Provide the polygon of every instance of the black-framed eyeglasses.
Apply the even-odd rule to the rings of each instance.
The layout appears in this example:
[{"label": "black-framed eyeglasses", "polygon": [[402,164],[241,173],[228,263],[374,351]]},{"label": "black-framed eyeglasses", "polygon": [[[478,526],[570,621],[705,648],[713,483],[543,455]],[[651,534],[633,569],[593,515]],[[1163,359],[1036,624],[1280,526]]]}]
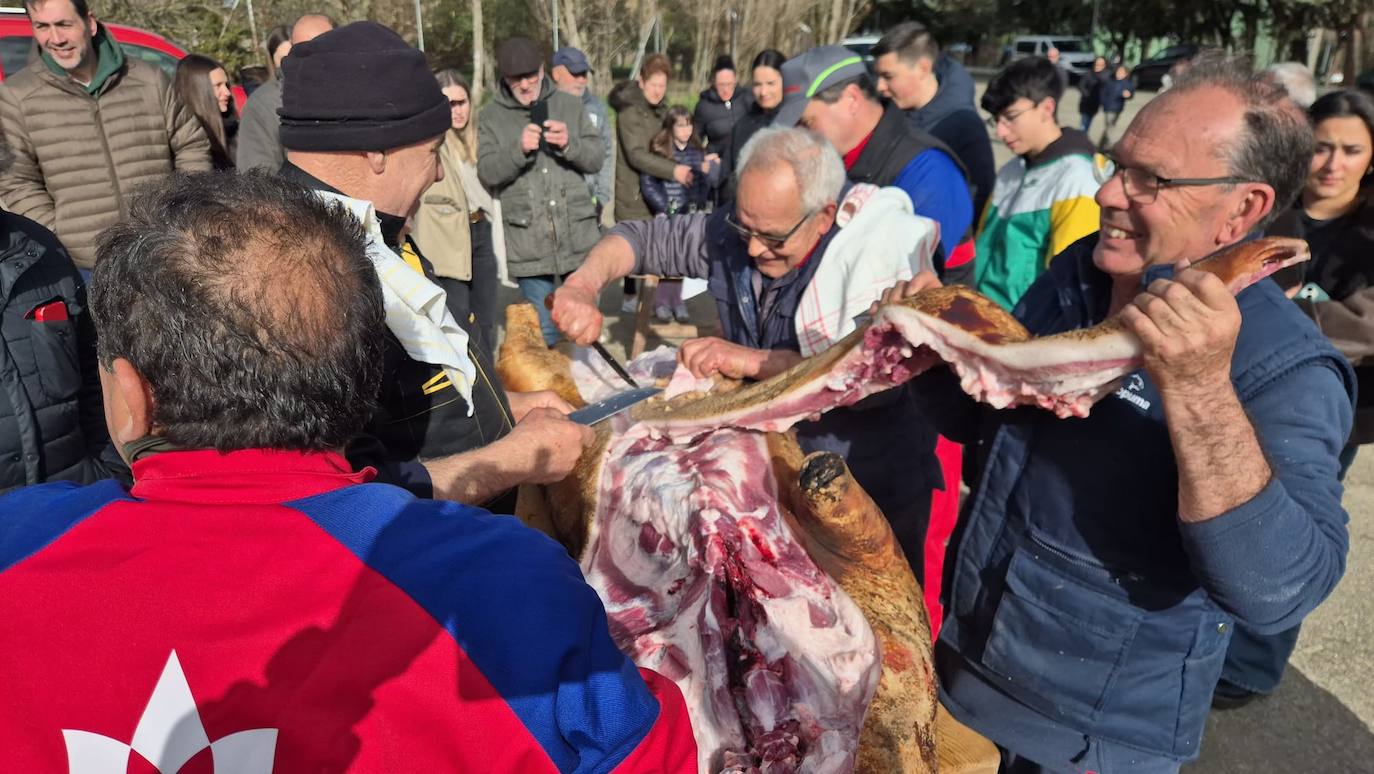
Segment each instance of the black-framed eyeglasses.
[{"label": "black-framed eyeglasses", "polygon": [[986,119],[986,123],[991,129],[995,130],[999,124],[1004,124],[1011,126],[1018,118],[1034,109],[1034,104],[1033,106],[1014,112],[1005,112],[998,115],[992,116]]},{"label": "black-framed eyeglasses", "polygon": [[1145,205],[1153,203],[1156,199],[1160,190],[1164,188],[1187,187],[1196,187],[1261,182],[1240,176],[1228,176],[1205,178],[1171,178],[1160,176],[1145,169],[1123,165],[1109,155],[1104,154],[1094,165],[1095,177],[1100,185],[1105,185],[1118,175],[1122,177],[1123,189],[1128,199],[1135,203]]},{"label": "black-framed eyeglasses", "polygon": [[752,239],[756,239],[768,249],[775,250],[786,244],[809,218],[815,215],[814,211],[803,216],[801,220],[784,234],[780,235],[768,234],[752,230],[740,224],[735,218],[734,213],[728,213],[724,219],[727,225],[738,234],[741,239],[747,243]]}]

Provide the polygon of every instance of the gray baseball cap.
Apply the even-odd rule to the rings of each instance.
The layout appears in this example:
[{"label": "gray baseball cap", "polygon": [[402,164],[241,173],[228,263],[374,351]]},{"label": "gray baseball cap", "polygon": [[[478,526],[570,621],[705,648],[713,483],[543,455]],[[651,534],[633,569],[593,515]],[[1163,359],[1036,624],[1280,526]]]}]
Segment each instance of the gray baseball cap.
[{"label": "gray baseball cap", "polygon": [[592,71],[586,56],[580,49],[572,47],[562,47],[552,55],[551,67],[563,66],[567,68],[570,73],[579,74]]},{"label": "gray baseball cap", "polygon": [[774,127],[793,127],[797,125],[811,98],[824,89],[858,79],[868,72],[862,57],[848,48],[833,45],[815,47],[786,61],[781,68],[783,84],[783,100],[773,122]]}]

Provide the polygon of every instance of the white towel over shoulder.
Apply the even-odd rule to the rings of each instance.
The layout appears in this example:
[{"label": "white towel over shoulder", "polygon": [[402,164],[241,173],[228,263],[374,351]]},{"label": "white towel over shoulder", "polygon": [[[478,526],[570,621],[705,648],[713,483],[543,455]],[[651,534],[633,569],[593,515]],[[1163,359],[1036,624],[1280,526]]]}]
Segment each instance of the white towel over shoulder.
[{"label": "white towel over shoulder", "polygon": [[473,410],[472,393],[476,370],[468,352],[468,335],[456,322],[448,309],[444,290],[415,271],[399,256],[384,244],[375,209],[370,202],[319,190],[320,197],[341,204],[360,220],[368,236],[368,255],[378,275],[382,289],[386,324],[412,359],[441,367],[467,404],[470,417]]},{"label": "white towel over shoulder", "polygon": [[869,307],[887,288],[924,270],[933,270],[933,259],[940,242],[939,226],[936,221],[913,213],[910,198],[901,189],[860,184],[852,187],[839,208],[835,225],[840,229],[822,256],[817,256],[821,262],[801,298],[794,321],[802,355],[808,357],[824,350],[856,328],[855,318],[866,313]]}]

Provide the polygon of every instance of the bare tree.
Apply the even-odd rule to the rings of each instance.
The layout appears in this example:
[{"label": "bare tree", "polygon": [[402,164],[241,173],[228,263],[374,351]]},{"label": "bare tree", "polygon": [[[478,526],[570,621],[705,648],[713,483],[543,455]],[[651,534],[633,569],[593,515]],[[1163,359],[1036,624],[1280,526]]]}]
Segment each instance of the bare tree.
[{"label": "bare tree", "polygon": [[482,0],[471,0],[473,63],[470,102],[474,109],[481,104],[487,76],[486,68],[485,41]]}]

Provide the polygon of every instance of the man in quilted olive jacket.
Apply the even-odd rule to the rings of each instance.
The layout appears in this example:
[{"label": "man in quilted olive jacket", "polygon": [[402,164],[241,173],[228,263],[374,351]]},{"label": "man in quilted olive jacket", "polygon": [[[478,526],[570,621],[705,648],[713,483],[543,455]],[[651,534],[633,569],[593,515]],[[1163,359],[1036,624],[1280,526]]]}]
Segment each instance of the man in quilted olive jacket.
[{"label": "man in quilted olive jacket", "polygon": [[9,171],[0,176],[0,197],[6,209],[29,218],[56,232],[80,268],[88,271],[94,264],[96,235],[126,214],[128,197],[135,187],[177,171],[207,171],[211,169],[208,139],[187,107],[178,99],[166,75],[155,66],[126,57],[117,42],[90,12],[85,0],[25,0],[41,56],[0,86],[0,128],[16,158]]}]

